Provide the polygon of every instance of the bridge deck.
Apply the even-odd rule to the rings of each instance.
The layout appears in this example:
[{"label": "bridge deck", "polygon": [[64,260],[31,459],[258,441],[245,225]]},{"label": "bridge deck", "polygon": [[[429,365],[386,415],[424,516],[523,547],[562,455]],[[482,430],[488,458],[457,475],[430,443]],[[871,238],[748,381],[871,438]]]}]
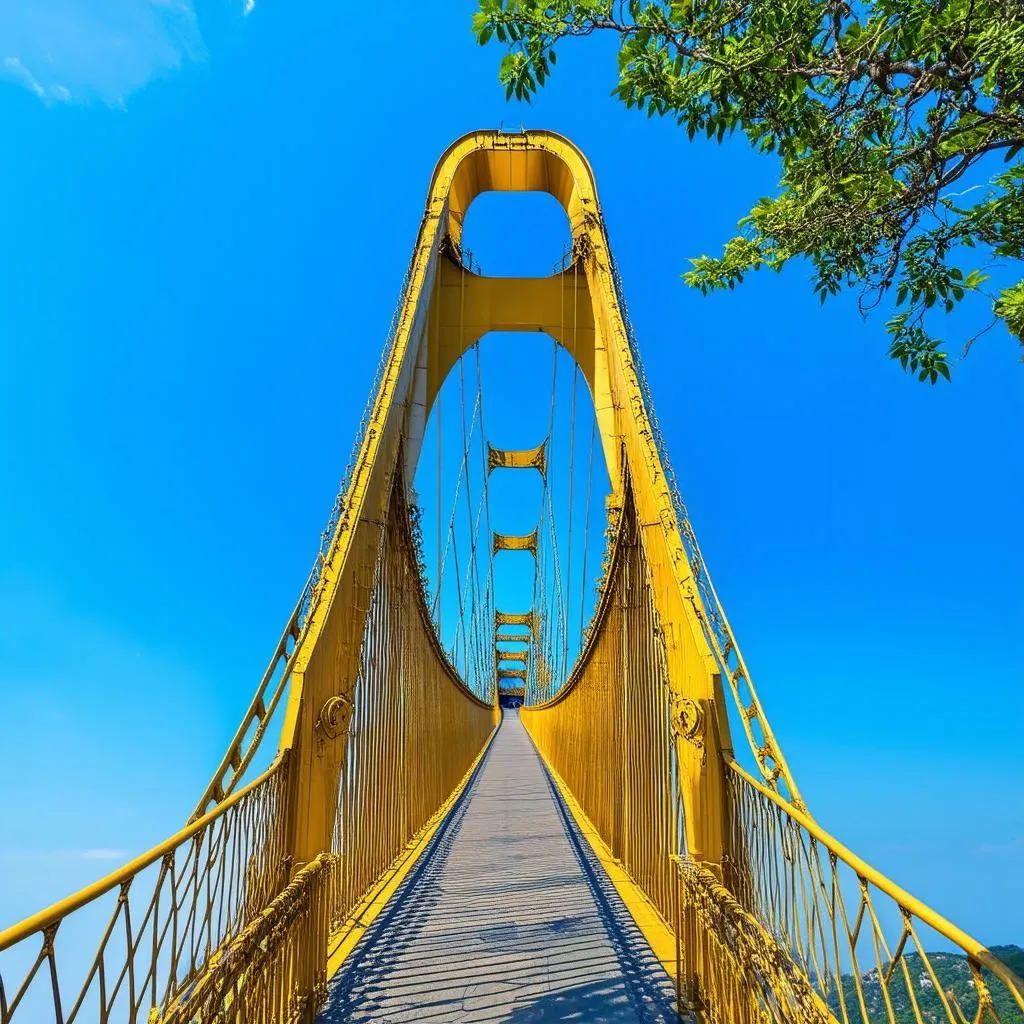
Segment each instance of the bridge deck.
[{"label": "bridge deck", "polygon": [[551,782],[515,711],[505,710],[503,722],[480,768],[416,867],[332,981],[322,1024],[379,1024],[507,1021],[516,1024],[546,1024],[557,1021],[629,1023],[677,1022],[672,982],[658,963]]}]

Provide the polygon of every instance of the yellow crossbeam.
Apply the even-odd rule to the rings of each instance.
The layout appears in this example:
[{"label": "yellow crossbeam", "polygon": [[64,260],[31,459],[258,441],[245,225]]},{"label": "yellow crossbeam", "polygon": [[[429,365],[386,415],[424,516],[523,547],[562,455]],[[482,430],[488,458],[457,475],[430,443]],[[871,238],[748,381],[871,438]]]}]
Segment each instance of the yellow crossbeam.
[{"label": "yellow crossbeam", "polygon": [[537,553],[537,542],[538,534],[536,529],[529,535],[512,535],[493,533],[493,541],[492,550],[494,554],[502,551],[528,551],[536,557]]},{"label": "yellow crossbeam", "polygon": [[496,634],[495,638],[497,643],[525,643],[529,644],[533,638],[531,633],[510,633],[506,634]]},{"label": "yellow crossbeam", "polygon": [[[532,633],[535,632],[535,616],[533,612],[521,613],[508,613],[499,611],[495,611],[495,625],[496,629],[506,625],[524,626],[528,628]],[[498,639],[504,639],[502,636]]]},{"label": "yellow crossbeam", "polygon": [[497,468],[536,468],[545,479],[547,466],[546,441],[534,448],[522,450],[506,450],[496,449],[488,443],[488,473]]}]

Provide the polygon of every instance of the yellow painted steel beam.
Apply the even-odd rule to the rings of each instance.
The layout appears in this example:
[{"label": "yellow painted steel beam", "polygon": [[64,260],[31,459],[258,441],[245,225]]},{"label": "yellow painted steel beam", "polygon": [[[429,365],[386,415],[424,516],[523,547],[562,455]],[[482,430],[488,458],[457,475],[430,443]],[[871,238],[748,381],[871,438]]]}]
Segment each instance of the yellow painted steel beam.
[{"label": "yellow painted steel beam", "polygon": [[[346,507],[352,511],[339,526],[340,539],[329,565],[355,588],[360,571],[346,572],[342,562],[356,550],[372,552],[377,541],[371,524],[378,520],[384,485],[375,481],[392,463],[401,433],[409,437],[404,470],[412,478],[427,417],[441,384],[459,357],[486,332],[537,329],[553,336],[576,359],[593,397],[598,428],[613,487],[622,490],[628,465],[662,616],[670,688],[682,699],[694,701],[707,728],[704,744],[717,752],[731,749],[721,687],[702,624],[708,618],[692,575],[645,405],[616,293],[609,252],[592,173],[581,153],[562,137],[543,131],[516,135],[479,131],[457,141],[440,160],[434,175],[397,334]],[[551,193],[568,213],[576,258],[566,271],[548,278],[482,278],[452,261],[445,238],[459,242],[464,215],[474,197],[486,190],[538,190]],[[681,742],[678,750],[689,848],[708,862],[720,863],[724,853],[724,790],[720,757],[704,758],[696,747]],[[358,612],[350,625],[360,626],[366,598],[354,588],[343,605]],[[355,535],[367,534],[364,546],[344,537],[349,523]],[[508,621],[535,629],[531,618]],[[325,573],[328,588],[333,586],[334,571]],[[774,762],[786,769],[780,752]]]},{"label": "yellow painted steel beam", "polygon": [[532,633],[508,633],[507,634],[497,633],[495,637],[496,643],[525,643],[530,644],[533,639]]},{"label": "yellow painted steel beam", "polygon": [[509,661],[526,662],[528,659],[528,651],[503,651],[497,648],[496,653],[497,658],[502,661]]},{"label": "yellow painted steel beam", "polygon": [[[531,634],[535,632],[535,617],[533,612],[521,613],[508,613],[500,611],[495,611],[495,627],[498,629],[504,626],[525,626],[530,630]],[[498,640],[507,638],[499,636]]]},{"label": "yellow painted steel beam", "polygon": [[536,528],[530,535],[510,535],[493,532],[492,553],[497,553],[501,551],[527,551],[536,557],[537,551],[538,532]]},{"label": "yellow painted steel beam", "polygon": [[[695,702],[707,727],[706,746],[717,751],[731,749],[721,687],[702,624],[707,616],[692,575],[642,395],[614,285],[611,260],[591,170],[582,155],[567,140],[546,131],[519,134],[473,133],[453,145],[435,170],[424,232],[435,215],[443,232],[459,242],[464,215],[474,197],[484,190],[543,190],[553,195],[568,213],[577,259],[564,273],[541,279],[481,279],[442,256],[435,261],[430,309],[423,314],[425,336],[418,365],[423,382],[415,397],[422,407],[408,422],[409,427],[424,421],[442,380],[460,355],[485,332],[497,330],[541,330],[551,335],[574,356],[592,392],[600,437],[614,488],[621,490],[628,464],[661,610],[666,642],[669,686],[683,699]],[[724,788],[720,757],[704,758],[682,743],[679,755],[689,848],[711,863],[720,863],[724,853]]]},{"label": "yellow painted steel beam", "polygon": [[497,449],[488,443],[488,473],[497,468],[532,468],[538,470],[543,478],[546,478],[547,460],[546,454],[547,441],[534,448],[523,450],[505,450]]}]

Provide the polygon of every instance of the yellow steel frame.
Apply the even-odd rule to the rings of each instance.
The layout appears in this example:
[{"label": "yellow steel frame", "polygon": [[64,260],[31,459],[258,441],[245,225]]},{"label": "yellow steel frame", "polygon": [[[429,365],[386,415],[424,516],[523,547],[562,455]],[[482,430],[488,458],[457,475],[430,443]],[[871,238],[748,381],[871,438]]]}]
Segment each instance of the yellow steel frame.
[{"label": "yellow steel frame", "polygon": [[[532,632],[535,630],[535,621],[533,612],[521,613],[508,613],[500,611],[495,611],[495,627],[497,629],[503,626],[523,626]],[[502,634],[498,639],[509,639],[510,637]]]},{"label": "yellow steel frame", "polygon": [[348,696],[337,698],[346,720],[337,723],[333,738],[346,744],[331,848],[339,857],[332,920],[343,923],[363,896],[414,841],[459,782],[497,724],[497,707],[470,694],[441,648],[425,602],[412,540],[404,490],[397,476],[393,483],[364,636],[358,677]]},{"label": "yellow steel frame", "polygon": [[[706,613],[693,578],[626,335],[592,172],[582,154],[567,140],[551,132],[503,133],[478,131],[457,141],[443,156],[433,176],[406,303],[360,461],[365,470],[353,483],[354,494],[373,502],[372,473],[392,463],[399,435],[407,435],[406,472],[414,468],[429,410],[441,384],[459,357],[484,334],[493,331],[544,331],[556,339],[578,363],[592,394],[605,459],[620,502],[627,465],[664,628],[668,681],[674,695],[693,704],[706,733],[701,742],[717,753],[731,748],[717,664],[705,632]],[[571,226],[576,261],[564,272],[545,278],[484,278],[445,257],[445,238],[459,246],[466,212],[476,195],[486,191],[547,191],[563,205]],[[725,782],[721,757],[701,757],[694,744],[680,737],[678,758],[688,851],[714,866],[722,862],[725,837]],[[338,587],[347,574],[342,564],[358,550],[357,534],[379,517],[374,505],[356,504],[330,561]],[[754,697],[752,702],[773,750],[776,769],[795,793],[796,789]],[[497,615],[496,625],[532,625],[531,614]],[[535,450],[497,464],[532,465],[542,449]]]},{"label": "yellow steel frame", "polygon": [[532,449],[524,450],[506,450],[496,449],[488,443],[488,473],[497,468],[533,468],[538,470],[542,477],[546,478],[546,442]]},{"label": "yellow steel frame", "polygon": [[494,532],[492,542],[492,552],[497,553],[501,551],[526,551],[537,557],[538,532],[535,528],[532,533],[525,535],[511,535]]}]

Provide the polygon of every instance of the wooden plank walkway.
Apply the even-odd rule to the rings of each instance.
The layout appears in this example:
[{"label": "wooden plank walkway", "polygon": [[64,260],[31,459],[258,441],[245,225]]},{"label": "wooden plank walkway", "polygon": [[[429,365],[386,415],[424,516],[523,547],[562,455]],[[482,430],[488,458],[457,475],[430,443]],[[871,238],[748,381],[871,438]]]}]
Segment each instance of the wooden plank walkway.
[{"label": "wooden plank walkway", "polygon": [[557,793],[515,711],[509,711],[477,773],[420,860],[330,984],[328,1004],[319,1019],[324,1024],[389,1024],[505,1021],[514,1024],[552,1024],[560,1021],[657,1024],[677,1022],[673,987]]}]

